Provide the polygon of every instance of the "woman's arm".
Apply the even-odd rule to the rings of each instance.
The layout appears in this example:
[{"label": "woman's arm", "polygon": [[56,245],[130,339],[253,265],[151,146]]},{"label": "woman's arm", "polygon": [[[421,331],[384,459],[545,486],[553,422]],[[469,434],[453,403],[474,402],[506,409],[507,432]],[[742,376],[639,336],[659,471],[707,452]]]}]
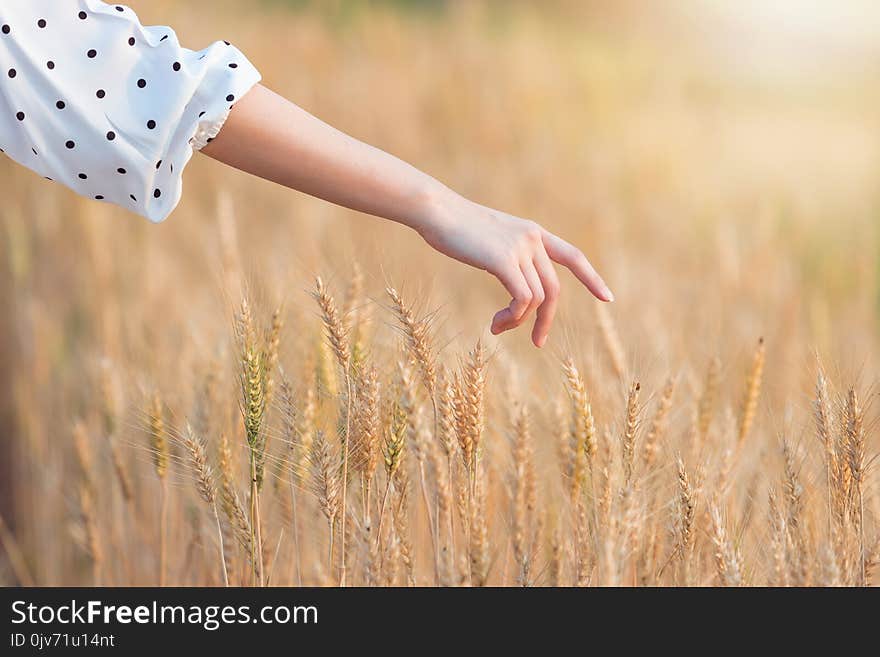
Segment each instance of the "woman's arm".
[{"label": "woman's arm", "polygon": [[550,329],[558,302],[559,282],[551,260],[567,267],[600,300],[613,301],[611,292],[580,250],[534,223],[469,201],[424,173],[393,156],[338,131],[262,85],[258,85],[237,102],[219,134],[202,152],[231,166],[300,191],[349,208],[398,222],[416,230],[430,245],[447,256],[494,274],[513,297],[509,305],[494,315],[491,331],[496,334],[521,325],[534,310],[537,316],[532,334],[534,345],[543,347]]}]

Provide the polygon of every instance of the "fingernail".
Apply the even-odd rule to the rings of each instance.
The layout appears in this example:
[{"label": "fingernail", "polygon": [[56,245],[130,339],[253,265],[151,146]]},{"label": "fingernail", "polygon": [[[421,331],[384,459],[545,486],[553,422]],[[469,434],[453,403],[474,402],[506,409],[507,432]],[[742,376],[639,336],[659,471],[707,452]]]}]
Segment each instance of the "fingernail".
[{"label": "fingernail", "polygon": [[607,285],[605,285],[603,290],[604,294],[605,297],[608,302],[613,302],[615,299],[614,295]]}]

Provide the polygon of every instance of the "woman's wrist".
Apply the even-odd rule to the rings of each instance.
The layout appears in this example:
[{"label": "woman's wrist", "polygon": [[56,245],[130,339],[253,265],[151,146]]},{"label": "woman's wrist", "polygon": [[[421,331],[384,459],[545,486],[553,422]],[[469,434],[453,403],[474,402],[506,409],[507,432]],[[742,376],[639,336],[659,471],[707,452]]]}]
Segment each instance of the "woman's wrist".
[{"label": "woman's wrist", "polygon": [[455,215],[455,207],[467,202],[463,197],[437,180],[431,179],[418,194],[412,213],[406,224],[424,237],[428,234],[437,232],[449,223],[449,218]]}]

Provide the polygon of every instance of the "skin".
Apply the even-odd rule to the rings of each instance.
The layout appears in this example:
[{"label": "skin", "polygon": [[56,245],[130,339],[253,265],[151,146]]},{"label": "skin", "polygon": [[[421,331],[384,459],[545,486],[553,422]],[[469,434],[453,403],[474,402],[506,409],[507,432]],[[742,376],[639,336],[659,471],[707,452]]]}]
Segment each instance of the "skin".
[{"label": "skin", "polygon": [[490,330],[495,334],[518,327],[535,314],[532,341],[538,348],[545,344],[557,309],[560,285],[553,262],[566,266],[595,297],[603,301],[613,301],[613,294],[580,250],[534,222],[472,202],[416,168],[391,155],[340,132],[264,86],[258,84],[235,105],[218,136],[200,152],[246,172],[345,207],[400,223],[417,231],[429,245],[445,255],[494,275],[512,297],[509,305],[495,313]]}]

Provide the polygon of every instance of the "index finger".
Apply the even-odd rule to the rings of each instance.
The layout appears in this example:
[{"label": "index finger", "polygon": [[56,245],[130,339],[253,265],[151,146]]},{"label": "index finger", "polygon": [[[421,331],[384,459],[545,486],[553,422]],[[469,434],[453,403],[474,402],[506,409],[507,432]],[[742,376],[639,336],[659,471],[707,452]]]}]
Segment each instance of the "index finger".
[{"label": "index finger", "polygon": [[603,301],[610,302],[614,300],[614,295],[583,253],[579,249],[557,236],[544,229],[543,234],[543,242],[547,253],[551,259],[569,269],[590,291],[594,296]]}]

